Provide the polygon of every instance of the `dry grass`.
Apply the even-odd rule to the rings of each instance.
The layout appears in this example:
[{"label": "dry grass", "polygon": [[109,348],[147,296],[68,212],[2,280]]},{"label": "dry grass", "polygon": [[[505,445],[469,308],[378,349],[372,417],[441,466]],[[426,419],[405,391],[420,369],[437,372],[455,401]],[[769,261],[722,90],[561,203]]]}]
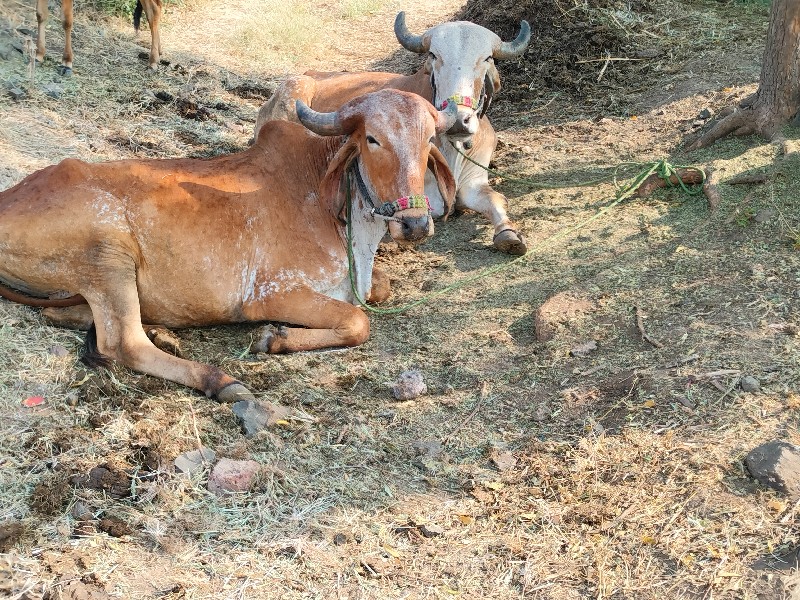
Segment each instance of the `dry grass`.
[{"label": "dry grass", "polygon": [[[790,238],[800,227],[795,200],[800,192],[797,161],[756,140],[731,140],[687,158],[673,153],[702,107],[720,108],[753,89],[720,83],[727,65],[719,48],[742,43],[732,71],[747,82],[742,65],[756,63],[760,50],[744,51],[743,38],[758,39],[759,16],[748,5],[735,29],[716,25],[693,42],[694,66],[660,74],[654,90],[625,97],[636,120],[599,113],[594,103],[581,106],[592,118],[561,118],[572,108],[554,101],[546,111],[515,116],[507,104],[497,166],[551,181],[579,181],[624,160],[668,157],[715,167],[723,199],[716,212],[669,189],[627,204],[567,242],[550,245],[507,272],[400,317],[373,319],[371,341],[348,351],[256,358],[244,356],[252,326],[177,331],[190,356],[220,365],[268,399],[298,407],[314,416],[247,441],[238,433],[231,411],[178,386],[122,370],[86,374],[77,359],[80,336],[47,326],[34,310],[0,302],[0,526],[18,521],[25,530],[0,563],[0,590],[15,598],[40,598],[43,587],[66,589],[72,581],[117,598],[308,598],[765,599],[789,597],[796,574],[754,570],[755,563],[799,545],[798,504],[752,483],[741,462],[748,449],[777,437],[800,444],[798,336],[800,258]],[[215,154],[244,147],[261,100],[283,69],[360,67],[395,50],[390,27],[395,9],[405,8],[414,31],[443,18],[459,6],[370,5],[339,3],[307,11],[325,33],[294,57],[252,20],[237,20],[245,3],[218,15],[201,2],[168,10],[163,41],[172,65],[147,73],[126,24],[112,20],[110,29],[78,16],[75,77],[58,81],[51,61],[38,70],[30,98],[20,104],[0,96],[0,176],[4,188],[63,156],[101,159]],[[417,298],[422,287],[450,284],[476,269],[509,260],[488,249],[490,234],[482,219],[463,214],[438,227],[436,238],[416,251],[385,247],[378,261],[392,276],[397,298]],[[586,217],[614,193],[610,185],[533,192],[498,181],[530,238],[538,241]],[[205,490],[205,472],[190,480],[172,473],[174,456],[197,447],[196,427],[204,444],[231,458],[253,457],[265,467],[252,492],[220,500]],[[551,342],[536,342],[532,314],[543,301],[562,290],[587,298],[593,310],[559,325]],[[71,485],[69,478],[101,463],[130,473],[134,495],[121,499]],[[423,369],[430,395],[403,404],[392,401],[386,385],[408,368]],[[133,531],[119,539],[98,531],[77,532],[73,508],[79,501],[96,517],[121,518]],[[28,5],[15,0],[0,6],[0,24],[32,25]],[[727,186],[726,179],[758,169],[770,174],[764,186]],[[202,122],[181,117],[177,97],[206,107],[211,118]],[[26,80],[25,65],[18,56],[0,67],[3,81]],[[698,5],[675,4],[687,18],[664,25],[688,32]],[[762,393],[744,394],[736,384],[745,373],[760,378]],[[422,456],[412,446],[417,441],[443,441],[442,455]],[[642,310],[647,333],[664,347],[644,343],[636,328],[634,306]],[[592,339],[600,349],[584,357],[570,356],[570,349]],[[19,403],[28,395],[44,395],[45,407],[25,410]],[[65,90],[58,101],[41,91],[52,80]],[[492,458],[509,451],[516,462],[503,471]],[[249,35],[265,54],[235,46]],[[60,33],[54,24],[48,44],[57,54]],[[164,91],[174,100],[153,99]]]}]

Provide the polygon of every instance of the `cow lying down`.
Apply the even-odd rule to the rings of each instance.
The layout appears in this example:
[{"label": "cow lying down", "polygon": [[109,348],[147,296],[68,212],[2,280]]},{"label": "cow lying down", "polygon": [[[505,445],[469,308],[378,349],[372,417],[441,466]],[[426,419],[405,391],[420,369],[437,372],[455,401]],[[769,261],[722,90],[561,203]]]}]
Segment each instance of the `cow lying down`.
[{"label": "cow lying down", "polygon": [[71,159],[38,171],[0,195],[0,295],[29,305],[47,307],[53,319],[68,306],[87,302],[95,324],[97,352],[135,370],[195,388],[223,402],[254,399],[248,389],[218,368],[170,355],[156,348],[143,332],[142,321],[176,328],[253,321],[274,321],[302,326],[266,330],[256,347],[262,351],[277,353],[362,344],[369,335],[369,320],[355,302],[349,274],[344,217],[350,185],[354,284],[362,298],[369,297],[375,250],[387,230],[397,242],[420,242],[434,231],[424,192],[425,170],[431,169],[444,196],[454,202],[454,180],[444,158],[430,140],[452,126],[455,111],[439,111],[415,94],[385,90],[355,98],[334,113],[318,113],[301,104],[297,112],[302,125],[275,121],[262,128],[255,144],[244,152],[210,159],[128,160],[91,164]]}]

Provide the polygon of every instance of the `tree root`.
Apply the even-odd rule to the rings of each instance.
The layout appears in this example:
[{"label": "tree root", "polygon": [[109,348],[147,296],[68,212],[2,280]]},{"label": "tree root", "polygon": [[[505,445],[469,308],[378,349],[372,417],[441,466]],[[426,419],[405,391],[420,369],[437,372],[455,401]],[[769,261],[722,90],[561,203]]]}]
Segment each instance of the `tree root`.
[{"label": "tree root", "polygon": [[737,109],[720,120],[715,123],[712,127],[693,142],[687,146],[687,151],[695,150],[709,146],[721,138],[730,134],[737,135],[748,135],[755,132],[755,124],[756,118],[754,109],[749,108],[744,109]]},{"label": "tree root", "polygon": [[[674,186],[679,185],[678,176],[683,183],[689,185],[703,183],[703,174],[695,168],[680,168],[676,170],[677,175],[671,175],[669,179],[669,185]],[[636,196],[640,198],[647,198],[657,189],[667,186],[667,182],[657,174],[654,173],[644,180],[637,189]]]}]

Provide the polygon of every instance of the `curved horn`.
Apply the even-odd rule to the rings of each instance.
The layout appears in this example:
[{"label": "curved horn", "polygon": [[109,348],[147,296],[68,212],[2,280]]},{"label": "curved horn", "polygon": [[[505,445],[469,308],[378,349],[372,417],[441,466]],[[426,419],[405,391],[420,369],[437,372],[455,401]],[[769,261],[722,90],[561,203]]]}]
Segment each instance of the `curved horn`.
[{"label": "curved horn", "polygon": [[408,29],[405,22],[405,12],[401,10],[396,17],[394,27],[395,34],[400,44],[409,51],[421,54],[428,52],[428,45],[423,36],[418,36],[411,33]]},{"label": "curved horn", "polygon": [[344,128],[338,117],[337,112],[318,112],[310,108],[301,100],[296,100],[296,112],[299,120],[306,128],[315,133],[322,136],[332,136],[345,134]]},{"label": "curved horn", "polygon": [[443,133],[449,130],[455,123],[458,113],[458,105],[454,102],[449,102],[444,110],[438,110],[438,116],[435,129],[437,134]]},{"label": "curved horn", "polygon": [[531,34],[529,22],[522,20],[520,24],[520,31],[516,39],[510,42],[501,42],[498,48],[494,50],[493,55],[494,59],[502,60],[516,58],[522,55],[529,43]]}]

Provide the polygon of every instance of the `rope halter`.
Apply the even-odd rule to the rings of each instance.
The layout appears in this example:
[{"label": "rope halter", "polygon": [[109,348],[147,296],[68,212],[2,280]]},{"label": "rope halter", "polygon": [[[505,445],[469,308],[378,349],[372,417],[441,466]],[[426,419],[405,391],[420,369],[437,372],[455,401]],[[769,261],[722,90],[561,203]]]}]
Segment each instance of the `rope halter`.
[{"label": "rope halter", "polygon": [[469,108],[474,108],[474,102],[472,96],[463,96],[459,94],[455,94],[449,98],[444,100],[439,110],[445,110],[450,103],[454,103],[457,106],[465,106]]},{"label": "rope halter", "polygon": [[415,194],[409,196],[401,197],[390,203],[385,203],[378,207],[373,207],[372,212],[378,216],[391,217],[397,212],[415,208],[426,208],[430,214],[431,208],[429,199],[426,195],[420,194]]},{"label": "rope halter", "polygon": [[360,195],[364,198],[371,208],[371,214],[378,217],[388,220],[399,220],[393,216],[397,212],[414,208],[426,208],[430,215],[431,209],[429,199],[426,195],[420,194],[415,194],[398,198],[392,202],[381,203],[379,207],[376,205],[368,188],[363,180],[358,166],[358,162],[354,160],[352,169]]}]

